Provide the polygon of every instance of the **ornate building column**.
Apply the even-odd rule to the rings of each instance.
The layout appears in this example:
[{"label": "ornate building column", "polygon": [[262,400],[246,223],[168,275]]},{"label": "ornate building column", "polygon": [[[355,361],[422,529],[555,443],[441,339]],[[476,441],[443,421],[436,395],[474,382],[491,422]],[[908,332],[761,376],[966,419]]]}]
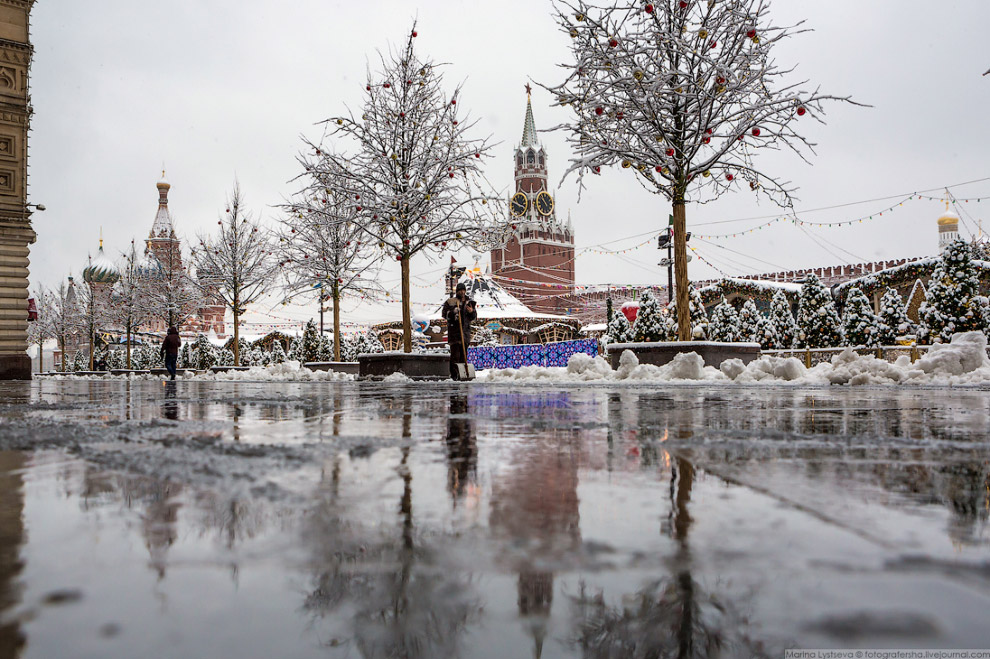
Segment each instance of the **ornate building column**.
[{"label": "ornate building column", "polygon": [[27,205],[27,179],[28,129],[31,112],[29,89],[29,71],[33,50],[29,40],[29,16],[35,0],[0,0],[0,379],[30,379],[31,363],[27,353],[27,315],[29,247],[37,238],[30,221],[31,213]]}]

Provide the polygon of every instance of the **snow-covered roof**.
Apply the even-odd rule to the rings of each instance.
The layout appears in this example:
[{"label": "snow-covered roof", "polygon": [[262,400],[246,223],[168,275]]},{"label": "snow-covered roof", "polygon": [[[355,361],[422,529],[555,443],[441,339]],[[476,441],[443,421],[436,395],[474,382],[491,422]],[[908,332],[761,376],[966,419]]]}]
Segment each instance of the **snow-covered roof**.
[{"label": "snow-covered roof", "polygon": [[780,282],[764,280],[758,280],[739,278],[726,278],[722,281],[732,282],[742,285],[766,289],[768,291],[782,290],[786,292],[799,293],[803,284],[792,282]]},{"label": "snow-covered roof", "polygon": [[[460,282],[466,284],[468,296],[475,301],[479,320],[485,320],[509,318],[525,318],[551,321],[556,320],[573,320],[566,316],[534,312],[496,282],[488,275],[484,275],[470,270],[461,277]],[[439,306],[430,316],[431,320],[441,318]]]}]

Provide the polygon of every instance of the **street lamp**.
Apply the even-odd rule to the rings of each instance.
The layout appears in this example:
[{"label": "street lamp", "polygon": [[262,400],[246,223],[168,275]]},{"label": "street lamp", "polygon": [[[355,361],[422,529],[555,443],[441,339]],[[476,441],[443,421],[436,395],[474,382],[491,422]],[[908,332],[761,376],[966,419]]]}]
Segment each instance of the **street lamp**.
[{"label": "street lamp", "polygon": [[24,207],[29,208],[33,207],[37,210],[42,212],[46,210],[46,206],[43,204],[26,203]]}]

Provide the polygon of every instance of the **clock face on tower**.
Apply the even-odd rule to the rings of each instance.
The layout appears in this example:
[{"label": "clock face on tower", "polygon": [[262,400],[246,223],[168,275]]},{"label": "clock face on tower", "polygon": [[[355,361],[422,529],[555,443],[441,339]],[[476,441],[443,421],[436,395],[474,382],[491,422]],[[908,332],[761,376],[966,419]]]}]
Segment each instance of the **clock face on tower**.
[{"label": "clock face on tower", "polygon": [[548,216],[553,212],[554,206],[554,201],[551,195],[545,191],[541,191],[537,196],[535,202],[537,210],[541,215]]},{"label": "clock face on tower", "polygon": [[518,192],[511,198],[510,209],[513,215],[518,217],[526,213],[529,204],[527,196],[522,192]]}]

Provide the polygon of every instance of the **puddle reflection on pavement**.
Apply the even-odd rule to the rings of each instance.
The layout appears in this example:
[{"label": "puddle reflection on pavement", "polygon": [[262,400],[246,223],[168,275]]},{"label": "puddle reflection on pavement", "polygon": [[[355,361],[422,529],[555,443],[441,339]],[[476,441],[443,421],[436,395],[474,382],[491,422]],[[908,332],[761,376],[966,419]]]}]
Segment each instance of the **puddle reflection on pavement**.
[{"label": "puddle reflection on pavement", "polygon": [[990,392],[977,390],[717,387],[516,389],[482,384],[47,382],[0,384],[0,657],[642,657],[779,656],[787,647],[990,647],[985,613],[990,605]]}]

